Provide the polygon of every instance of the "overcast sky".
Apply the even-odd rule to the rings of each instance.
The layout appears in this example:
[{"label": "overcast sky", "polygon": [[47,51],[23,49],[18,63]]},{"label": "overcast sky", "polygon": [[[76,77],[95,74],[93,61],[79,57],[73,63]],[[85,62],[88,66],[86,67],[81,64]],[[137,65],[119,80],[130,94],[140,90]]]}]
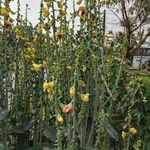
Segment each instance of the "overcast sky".
[{"label": "overcast sky", "polygon": [[[21,11],[21,13],[24,17],[25,15],[26,4],[28,4],[30,9],[29,11],[28,9],[28,20],[34,25],[38,23],[39,13],[40,8],[39,10],[40,6],[40,0],[20,0],[20,3],[21,7],[20,5]],[[17,10],[17,0],[15,0],[11,2],[11,6],[12,10]]]},{"label": "overcast sky", "polygon": [[[39,15],[40,5],[40,0],[20,0],[21,6],[20,5],[21,9],[21,13],[24,17],[25,15],[26,4],[28,4],[28,5],[30,9],[29,11],[28,9],[28,18],[29,22],[30,22],[34,25],[36,25],[38,22]],[[120,31],[121,29],[119,25],[119,22],[115,15],[113,15],[111,11],[107,10],[106,21],[106,26],[108,31],[111,30],[116,31]],[[13,11],[17,10],[17,0],[15,0],[11,2],[11,7]],[[72,1],[70,1],[72,0],[68,1],[68,9],[71,13],[72,9]]]}]

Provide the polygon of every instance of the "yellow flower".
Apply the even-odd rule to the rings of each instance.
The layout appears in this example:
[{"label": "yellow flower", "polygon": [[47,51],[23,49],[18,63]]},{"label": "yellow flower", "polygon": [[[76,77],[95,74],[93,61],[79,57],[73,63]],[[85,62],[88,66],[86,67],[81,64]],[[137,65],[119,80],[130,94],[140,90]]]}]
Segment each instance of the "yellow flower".
[{"label": "yellow flower", "polygon": [[19,35],[17,36],[21,36],[21,30],[18,28],[15,29],[16,36]]},{"label": "yellow flower", "polygon": [[48,85],[47,91],[48,93],[52,93],[54,86],[54,82],[49,82]]},{"label": "yellow flower", "polygon": [[49,88],[53,89],[54,87],[54,82],[49,82],[48,84],[48,88]]},{"label": "yellow flower", "polygon": [[58,9],[59,13],[59,15],[64,16],[66,13],[65,8],[63,7]]},{"label": "yellow flower", "polygon": [[82,2],[82,0],[77,0],[76,3],[78,5],[80,5]]},{"label": "yellow flower", "polygon": [[71,97],[75,96],[76,91],[74,86],[70,88],[69,92]]},{"label": "yellow flower", "polygon": [[42,11],[44,17],[48,17],[49,15],[49,11],[45,6],[44,8],[43,6]]},{"label": "yellow flower", "polygon": [[57,1],[58,8],[62,8],[63,6],[63,0],[59,1]]},{"label": "yellow flower", "polygon": [[123,130],[121,135],[124,140],[125,138],[127,134],[127,132],[126,134]]},{"label": "yellow flower", "polygon": [[33,37],[33,41],[32,39],[33,43],[36,43],[38,40],[38,36],[36,35],[34,36]]},{"label": "yellow flower", "polygon": [[43,26],[41,25],[42,26],[38,26],[36,29],[37,32],[39,33],[43,32]]},{"label": "yellow flower", "polygon": [[55,85],[53,81],[51,82],[45,82],[43,83],[43,87],[44,91],[47,91],[47,93],[51,93],[53,91],[54,85]]},{"label": "yellow flower", "polygon": [[26,51],[27,53],[31,54],[35,54],[35,48],[31,47],[28,47]]},{"label": "yellow flower", "polygon": [[[33,62],[35,57],[35,51],[37,50],[34,47],[27,47],[25,52],[25,58],[27,61],[32,61]],[[34,67],[31,68],[34,71],[35,71]],[[34,64],[34,63],[33,63]],[[42,66],[42,65],[41,65]]]},{"label": "yellow flower", "polygon": [[48,88],[47,89],[47,93],[51,94],[53,90],[54,89]]},{"label": "yellow flower", "polygon": [[16,35],[16,39],[17,41],[21,40],[22,37],[20,35]]},{"label": "yellow flower", "polygon": [[2,9],[1,7],[0,15],[5,16],[3,17],[8,17],[10,12],[10,9],[5,7],[3,7]]},{"label": "yellow flower", "polygon": [[48,83],[46,81],[45,83],[44,81],[43,86],[44,91],[46,91],[48,87]]},{"label": "yellow flower", "polygon": [[61,114],[58,114],[56,118],[59,123],[62,124],[64,123],[64,120]]},{"label": "yellow flower", "polygon": [[137,130],[133,127],[129,129],[131,130],[130,131],[132,135],[136,134],[137,132]]},{"label": "yellow flower", "polygon": [[88,102],[89,100],[89,93],[85,93],[87,94],[81,94],[81,100],[85,102]]},{"label": "yellow flower", "polygon": [[33,70],[37,72],[39,72],[41,69],[42,65],[40,64],[33,63],[32,67],[33,65]]}]

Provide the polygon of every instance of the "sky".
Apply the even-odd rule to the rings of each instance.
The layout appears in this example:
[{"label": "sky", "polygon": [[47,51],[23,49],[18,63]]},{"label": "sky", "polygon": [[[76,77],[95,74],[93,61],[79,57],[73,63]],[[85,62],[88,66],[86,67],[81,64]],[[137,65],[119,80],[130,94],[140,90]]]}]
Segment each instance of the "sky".
[{"label": "sky", "polygon": [[[21,15],[25,16],[26,9],[26,5],[27,3],[29,8],[28,13],[28,17],[29,23],[30,21],[33,25],[34,26],[39,22],[38,20],[39,16],[40,4],[40,0],[20,0]],[[114,32],[122,31],[122,29],[119,24],[119,20],[117,18],[111,11],[107,9],[106,14],[106,29],[107,31],[111,31],[112,30]],[[17,0],[15,0],[11,2],[11,7],[13,11],[16,11],[17,9]],[[68,2],[68,9],[71,13],[72,9],[72,1],[70,0]]]},{"label": "sky", "polygon": [[[29,8],[28,13],[28,17],[29,23],[30,21],[33,25],[34,27],[39,21],[38,22],[40,7],[40,0],[20,0],[20,3],[21,15],[25,16],[26,9],[26,5],[27,3]],[[111,31],[116,32],[121,31],[123,30],[120,25],[119,21],[115,15],[109,10],[107,8],[106,13],[106,31]],[[17,9],[17,0],[15,0],[11,2],[11,9],[14,11],[18,10]],[[68,9],[71,13],[72,9],[72,5],[71,0],[69,0],[68,3]]]},{"label": "sky", "polygon": [[[40,0],[20,0],[20,5],[21,13],[24,17],[25,15],[26,9],[26,5],[27,3],[29,8],[28,13],[28,20],[34,25],[36,25],[38,22],[39,15],[40,5]],[[15,10],[13,11],[17,10],[17,0],[15,0],[11,2],[11,6],[12,10]]]}]

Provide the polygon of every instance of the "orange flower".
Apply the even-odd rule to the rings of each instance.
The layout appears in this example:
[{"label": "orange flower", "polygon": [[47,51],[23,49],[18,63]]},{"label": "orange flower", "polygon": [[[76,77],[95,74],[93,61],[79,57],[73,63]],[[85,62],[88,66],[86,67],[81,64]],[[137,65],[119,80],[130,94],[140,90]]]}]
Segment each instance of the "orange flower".
[{"label": "orange flower", "polygon": [[72,103],[68,103],[70,104],[64,106],[62,111],[65,113],[70,114],[68,113],[72,113],[73,109]]}]

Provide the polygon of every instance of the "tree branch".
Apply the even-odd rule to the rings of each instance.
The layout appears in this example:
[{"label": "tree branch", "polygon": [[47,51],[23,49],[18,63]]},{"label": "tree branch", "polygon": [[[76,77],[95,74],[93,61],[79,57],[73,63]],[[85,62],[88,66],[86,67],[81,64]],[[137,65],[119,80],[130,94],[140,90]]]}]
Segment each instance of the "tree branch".
[{"label": "tree branch", "polygon": [[145,16],[141,22],[140,22],[138,26],[134,28],[131,32],[133,33],[135,31],[140,27],[141,27],[144,22],[145,22],[147,17]]},{"label": "tree branch", "polygon": [[131,50],[130,49],[130,54],[134,53],[134,52],[140,48],[141,46],[146,40],[150,35],[150,29],[143,39],[140,40],[138,45],[134,48]]}]

